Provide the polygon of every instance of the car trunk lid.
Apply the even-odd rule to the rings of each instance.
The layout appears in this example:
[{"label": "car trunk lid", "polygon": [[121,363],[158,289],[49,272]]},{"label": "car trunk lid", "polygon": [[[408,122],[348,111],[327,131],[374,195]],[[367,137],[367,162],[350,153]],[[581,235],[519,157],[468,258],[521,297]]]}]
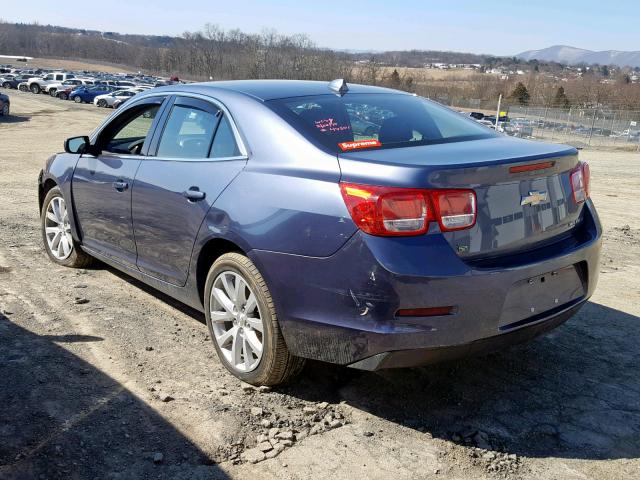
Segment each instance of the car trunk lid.
[{"label": "car trunk lid", "polygon": [[338,157],[342,173],[341,181],[366,184],[431,189],[472,188],[477,194],[477,222],[469,229],[442,233],[459,256],[472,259],[512,254],[537,248],[568,235],[580,219],[582,204],[577,204],[573,198],[570,176],[577,163],[577,151],[572,147],[545,144],[506,137],[401,148],[376,149],[339,153]]}]

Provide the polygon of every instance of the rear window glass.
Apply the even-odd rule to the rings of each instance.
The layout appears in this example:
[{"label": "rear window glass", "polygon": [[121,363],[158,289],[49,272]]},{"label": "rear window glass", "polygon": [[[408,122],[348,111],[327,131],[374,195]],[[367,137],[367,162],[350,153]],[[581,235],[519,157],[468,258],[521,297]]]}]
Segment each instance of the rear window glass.
[{"label": "rear window glass", "polygon": [[272,100],[266,103],[309,140],[325,149],[333,152],[365,148],[381,149],[463,141],[494,137],[496,133],[468,118],[435,103],[416,96],[399,94],[347,94],[342,97],[329,94],[307,97],[300,97]]}]

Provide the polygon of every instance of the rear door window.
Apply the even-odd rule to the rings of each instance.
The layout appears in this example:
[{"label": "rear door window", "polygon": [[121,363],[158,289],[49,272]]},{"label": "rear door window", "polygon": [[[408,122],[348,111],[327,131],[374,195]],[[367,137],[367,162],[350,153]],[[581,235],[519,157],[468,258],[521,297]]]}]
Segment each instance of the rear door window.
[{"label": "rear door window", "polygon": [[237,157],[241,155],[230,123],[227,117],[223,116],[217,129],[210,154],[210,158],[222,158]]},{"label": "rear door window", "polygon": [[207,158],[211,149],[213,138],[221,112],[212,106],[189,105],[189,100],[184,104],[174,104],[169,115],[160,139],[157,153],[158,157],[189,159]]}]

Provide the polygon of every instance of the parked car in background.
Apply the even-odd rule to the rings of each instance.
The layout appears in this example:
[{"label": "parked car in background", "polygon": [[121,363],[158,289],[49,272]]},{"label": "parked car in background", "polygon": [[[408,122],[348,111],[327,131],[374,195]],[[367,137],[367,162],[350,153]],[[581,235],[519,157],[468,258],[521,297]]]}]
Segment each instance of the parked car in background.
[{"label": "parked car in background", "polygon": [[73,78],[59,83],[55,83],[47,85],[44,88],[45,93],[48,93],[50,96],[55,97],[57,96],[57,91],[60,89],[64,89],[67,87],[75,87],[83,85],[89,86],[93,86],[93,81],[83,79]]},{"label": "parked car in background", "polygon": [[480,112],[461,112],[462,114],[470,117],[476,120],[481,120],[485,118],[485,114],[484,114]]},{"label": "parked car in background", "polygon": [[67,86],[63,88],[58,89],[56,92],[56,97],[59,99],[64,100],[68,100],[71,93],[73,91],[79,87],[74,85],[75,86]]},{"label": "parked car in background", "polygon": [[0,87],[5,80],[10,80],[18,76],[17,74],[7,73],[0,75]]},{"label": "parked car in background", "polygon": [[125,103],[133,97],[123,97],[125,98],[118,99],[115,101],[112,107],[113,109],[117,109],[119,108]]},{"label": "parked car in background", "polygon": [[82,86],[77,88],[69,93],[69,99],[77,103],[92,103],[97,96],[106,94],[118,90],[118,87],[111,86],[107,85],[96,85],[94,86]]},{"label": "parked car in background", "polygon": [[109,107],[113,107],[115,102],[123,99],[132,97],[141,92],[145,89],[137,88],[132,88],[124,90],[119,90],[106,94],[100,95],[94,98],[93,104],[97,106],[102,108]]},{"label": "parked car in background", "polygon": [[41,93],[47,85],[64,82],[69,79],[75,78],[75,75],[71,73],[61,72],[57,72],[53,73],[49,73],[43,77],[35,77],[29,80],[27,83],[28,90],[35,94]]},{"label": "parked car in background", "polygon": [[[255,385],[276,385],[298,374],[307,358],[368,370],[419,365],[492,350],[528,340],[557,327],[577,312],[593,293],[598,279],[602,231],[589,191],[589,170],[574,147],[536,142],[500,135],[436,103],[401,91],[345,83],[271,80],[175,85],[135,95],[89,136],[68,138],[64,152],[49,158],[38,179],[42,240],[50,260],[61,266],[86,267],[94,257],[203,312],[220,362],[235,376]],[[380,128],[368,138],[355,137],[352,112],[368,112]]]},{"label": "parked car in background", "polygon": [[4,78],[1,84],[3,88],[12,89],[17,89],[19,85],[24,83],[26,87],[26,83],[32,76],[30,75],[19,75],[21,76],[16,76],[12,78]]},{"label": "parked car in background", "polygon": [[505,124],[504,129],[505,133],[509,135],[523,138],[532,137],[533,135],[533,127],[530,122],[522,121],[512,121]]},{"label": "parked car in background", "polygon": [[8,116],[10,113],[10,100],[8,95],[0,93],[0,115],[3,116]]}]

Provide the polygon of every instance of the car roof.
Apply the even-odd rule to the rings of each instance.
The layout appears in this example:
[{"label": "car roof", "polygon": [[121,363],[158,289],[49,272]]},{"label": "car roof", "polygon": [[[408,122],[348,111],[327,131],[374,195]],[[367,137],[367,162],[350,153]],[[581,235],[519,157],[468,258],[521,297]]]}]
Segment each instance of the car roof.
[{"label": "car roof", "polygon": [[[221,90],[231,91],[247,95],[262,101],[291,97],[333,94],[329,87],[329,82],[319,81],[287,80],[237,80],[233,81],[221,81],[185,84],[176,84],[159,88],[175,91],[182,91],[206,94]],[[348,93],[385,93],[406,94],[406,92],[380,87],[352,84],[348,84],[349,89]]]}]

